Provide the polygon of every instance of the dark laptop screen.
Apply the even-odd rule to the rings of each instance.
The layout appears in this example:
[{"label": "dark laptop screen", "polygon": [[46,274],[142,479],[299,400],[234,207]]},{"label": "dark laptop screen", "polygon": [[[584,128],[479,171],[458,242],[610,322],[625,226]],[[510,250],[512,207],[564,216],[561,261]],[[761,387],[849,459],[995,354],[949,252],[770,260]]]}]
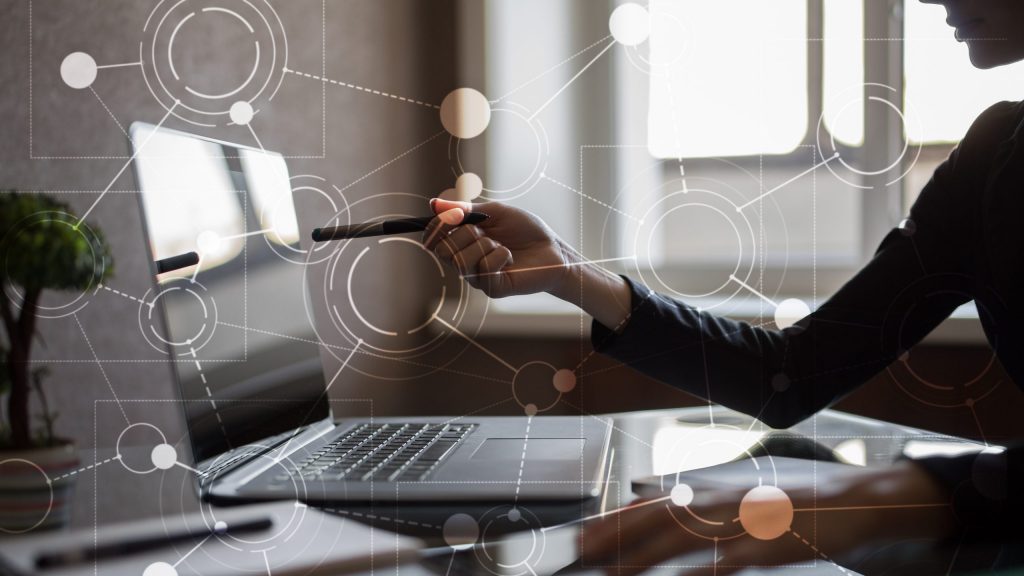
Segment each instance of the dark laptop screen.
[{"label": "dark laptop screen", "polygon": [[305,256],[299,247],[299,234],[285,162],[280,155],[226,144],[144,124],[132,126],[132,144],[142,150],[134,163],[148,239],[154,261],[194,251],[200,255],[200,265],[161,275],[142,306],[139,320],[145,337],[156,348],[173,356],[196,462],[200,462],[232,449],[323,419],[329,415],[319,350],[304,296]]}]

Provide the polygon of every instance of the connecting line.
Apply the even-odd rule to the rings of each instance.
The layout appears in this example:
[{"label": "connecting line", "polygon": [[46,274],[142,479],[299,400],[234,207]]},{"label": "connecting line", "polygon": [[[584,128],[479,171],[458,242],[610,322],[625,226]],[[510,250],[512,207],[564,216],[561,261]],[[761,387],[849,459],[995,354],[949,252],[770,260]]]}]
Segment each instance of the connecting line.
[{"label": "connecting line", "polygon": [[729,279],[734,282],[738,284],[752,293],[765,301],[774,307],[778,307],[779,305],[771,299],[766,296],[741,280],[734,275],[730,275]]},{"label": "connecting line", "polygon": [[91,85],[89,88],[91,92],[126,137],[129,135],[123,126],[114,115],[110,109]]},{"label": "connecting line", "polygon": [[853,576],[851,572],[842,567],[820,550],[813,544],[791,529],[789,531],[793,536],[806,545],[823,559],[831,563],[839,570],[845,574]]},{"label": "connecting line", "polygon": [[342,188],[334,187],[338,192],[342,194],[349,189],[377,173],[428,144],[439,137],[447,133],[447,130],[441,130],[422,142],[400,154],[394,158],[388,161]]},{"label": "connecting line", "polygon": [[77,315],[78,314],[72,314],[93,356],[94,360],[100,371],[114,399],[126,422],[131,425],[131,421],[128,417],[118,397],[100,360]]},{"label": "connecting line", "polygon": [[149,307],[151,308],[155,305],[152,303],[148,303],[140,299],[125,293],[102,284],[98,284],[97,290],[102,289],[130,300]]},{"label": "connecting line", "polygon": [[108,69],[125,67],[136,66],[142,66],[143,63],[140,61],[135,62],[123,63],[118,64],[114,64],[102,65],[96,66],[97,69]]},{"label": "connecting line", "polygon": [[610,49],[618,43],[613,40],[591,60],[561,88],[550,98],[535,111],[527,120],[532,122],[547,106],[549,106],[559,96],[592,65],[606,53]]},{"label": "connecting line", "polygon": [[194,361],[197,371],[199,374],[209,402],[226,441],[230,444],[230,440],[223,421],[218,409],[214,396],[213,396],[205,374],[197,357],[196,351],[194,347],[190,347],[190,354]]},{"label": "connecting line", "polygon": [[636,260],[638,256],[621,257],[595,260],[588,260],[576,262],[524,268],[511,269],[493,272],[470,274],[463,275],[462,278],[467,278],[519,273],[535,271],[575,267],[587,265],[623,261],[632,260]]},{"label": "connecting line", "polygon": [[495,104],[499,103],[508,98],[513,94],[521,90],[568,63],[578,57],[611,38],[611,35],[607,35],[557,64],[508,92],[490,103]]},{"label": "connecting line", "polygon": [[440,110],[440,106],[424,102],[416,99],[408,98],[385,92],[331,79],[316,75],[292,70],[286,67],[283,72],[305,77],[325,83],[346,87],[367,93],[417,105],[433,109]]},{"label": "connecting line", "polygon": [[183,562],[194,552],[213,536],[213,533],[211,533],[206,536],[184,555],[175,562],[172,566],[173,568],[177,568],[177,566]]},{"label": "connecting line", "polygon": [[201,477],[206,475],[206,473],[194,468],[187,465],[179,461],[175,461],[175,465],[193,473]]},{"label": "connecting line", "polygon": [[271,570],[267,553],[267,549],[262,549],[264,550],[261,550],[263,557],[268,576],[272,576]]},{"label": "connecting line", "polygon": [[834,155],[815,165],[801,173],[795,176],[789,180],[762,194],[750,201],[737,207],[735,211],[739,212],[794,182],[824,166],[840,157],[840,153],[835,153]]},{"label": "connecting line", "polygon": [[532,415],[527,417],[527,422],[524,437],[524,442],[515,490],[514,504],[515,506],[518,502],[525,465],[529,436],[533,417]]},{"label": "connecting line", "polygon": [[640,224],[643,224],[643,220],[635,217],[613,206],[573,188],[570,186],[548,176],[543,172],[540,177],[565,189],[575,193],[584,198],[598,204],[632,220],[633,220]]},{"label": "connecting line", "polygon": [[871,510],[894,509],[910,509],[933,508],[942,508],[952,506],[948,503],[931,503],[933,504],[877,505],[855,506],[831,507],[794,508],[793,512],[815,512],[838,511],[854,511]]},{"label": "connecting line", "polygon": [[540,528],[540,532],[545,532],[566,527],[566,526],[584,523],[593,520],[601,519],[611,515],[627,511],[660,503],[671,500],[671,496],[664,496],[656,499],[629,505],[624,507],[580,518],[572,521],[568,523]]},{"label": "connecting line", "polygon": [[514,373],[518,372],[518,369],[510,364],[494,353],[459,330],[454,326],[450,324],[440,317],[435,315],[433,319],[437,321],[494,359]]},{"label": "connecting line", "polygon": [[134,152],[132,155],[117,173],[104,190],[74,226],[75,230],[84,221],[104,197],[110,190],[116,182],[135,159],[170,116],[181,100],[175,100],[174,104],[169,108],[166,113],[146,139]]},{"label": "connecting line", "polygon": [[107,459],[64,474],[52,479],[47,479],[47,483],[50,484],[75,475],[84,472],[88,471],[110,462],[120,460],[122,456],[118,455]]}]

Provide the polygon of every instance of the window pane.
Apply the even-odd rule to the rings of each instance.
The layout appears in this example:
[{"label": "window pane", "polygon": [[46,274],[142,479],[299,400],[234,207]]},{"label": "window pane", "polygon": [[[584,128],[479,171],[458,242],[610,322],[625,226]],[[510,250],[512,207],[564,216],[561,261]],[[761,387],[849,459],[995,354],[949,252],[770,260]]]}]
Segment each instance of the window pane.
[{"label": "window pane", "polygon": [[718,0],[712,1],[663,1],[651,3],[651,32],[649,56],[639,54],[645,47],[631,48],[631,61],[651,73],[649,146],[653,155],[663,158],[784,154],[792,151],[802,142],[807,130],[807,21],[806,0]]},{"label": "window pane", "polygon": [[940,6],[908,2],[906,6],[905,39],[907,131],[910,142],[926,144],[956,142],[962,138],[973,121],[984,109],[1001,100],[1020,100],[1020,79],[1024,71],[1024,62],[984,72],[973,68],[969,60],[967,47],[954,39],[953,31],[945,22],[945,10]]},{"label": "window pane", "polygon": [[858,147],[863,145],[865,137],[863,95],[864,69],[864,0],[826,0],[824,4],[823,49],[824,54],[823,87],[823,111],[824,123],[829,132],[845,145]]}]

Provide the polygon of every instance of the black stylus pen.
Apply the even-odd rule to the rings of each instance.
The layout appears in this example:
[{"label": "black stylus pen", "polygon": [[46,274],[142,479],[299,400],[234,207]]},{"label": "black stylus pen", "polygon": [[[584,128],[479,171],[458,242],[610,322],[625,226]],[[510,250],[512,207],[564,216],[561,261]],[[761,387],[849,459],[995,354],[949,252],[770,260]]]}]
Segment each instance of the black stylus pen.
[{"label": "black stylus pen", "polygon": [[[411,233],[425,230],[434,217],[412,218],[387,220],[344,226],[313,229],[312,238],[315,242],[320,242],[387,235]],[[472,212],[465,215],[462,224],[479,224],[490,218],[486,214],[478,212]]]},{"label": "black stylus pen", "polygon": [[166,534],[143,536],[134,539],[91,547],[85,547],[77,549],[43,554],[36,558],[36,567],[40,569],[51,569],[154,550],[176,543],[208,537],[215,534],[220,535],[254,532],[269,529],[273,524],[271,517],[263,517],[254,520],[242,521],[219,528],[207,529],[196,531],[183,530]]}]

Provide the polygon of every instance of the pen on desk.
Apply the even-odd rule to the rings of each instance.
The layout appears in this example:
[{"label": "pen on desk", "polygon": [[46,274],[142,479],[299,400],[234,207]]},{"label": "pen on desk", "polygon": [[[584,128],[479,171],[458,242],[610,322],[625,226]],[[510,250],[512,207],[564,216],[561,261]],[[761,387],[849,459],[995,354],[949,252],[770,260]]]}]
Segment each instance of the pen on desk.
[{"label": "pen on desk", "polygon": [[[411,218],[387,220],[344,226],[320,228],[314,229],[312,233],[312,239],[316,242],[320,242],[387,235],[411,233],[425,230],[434,217],[421,217],[417,218]],[[479,212],[472,212],[465,215],[462,224],[478,224],[487,220],[490,216]]]},{"label": "pen on desk", "polygon": [[211,529],[205,529],[193,532],[186,529],[179,532],[164,534],[144,536],[125,541],[44,554],[37,557],[35,566],[40,569],[51,569],[143,552],[161,548],[174,543],[205,538],[214,535],[236,534],[261,531],[272,527],[273,521],[269,516],[240,522],[229,525],[218,523]]}]

